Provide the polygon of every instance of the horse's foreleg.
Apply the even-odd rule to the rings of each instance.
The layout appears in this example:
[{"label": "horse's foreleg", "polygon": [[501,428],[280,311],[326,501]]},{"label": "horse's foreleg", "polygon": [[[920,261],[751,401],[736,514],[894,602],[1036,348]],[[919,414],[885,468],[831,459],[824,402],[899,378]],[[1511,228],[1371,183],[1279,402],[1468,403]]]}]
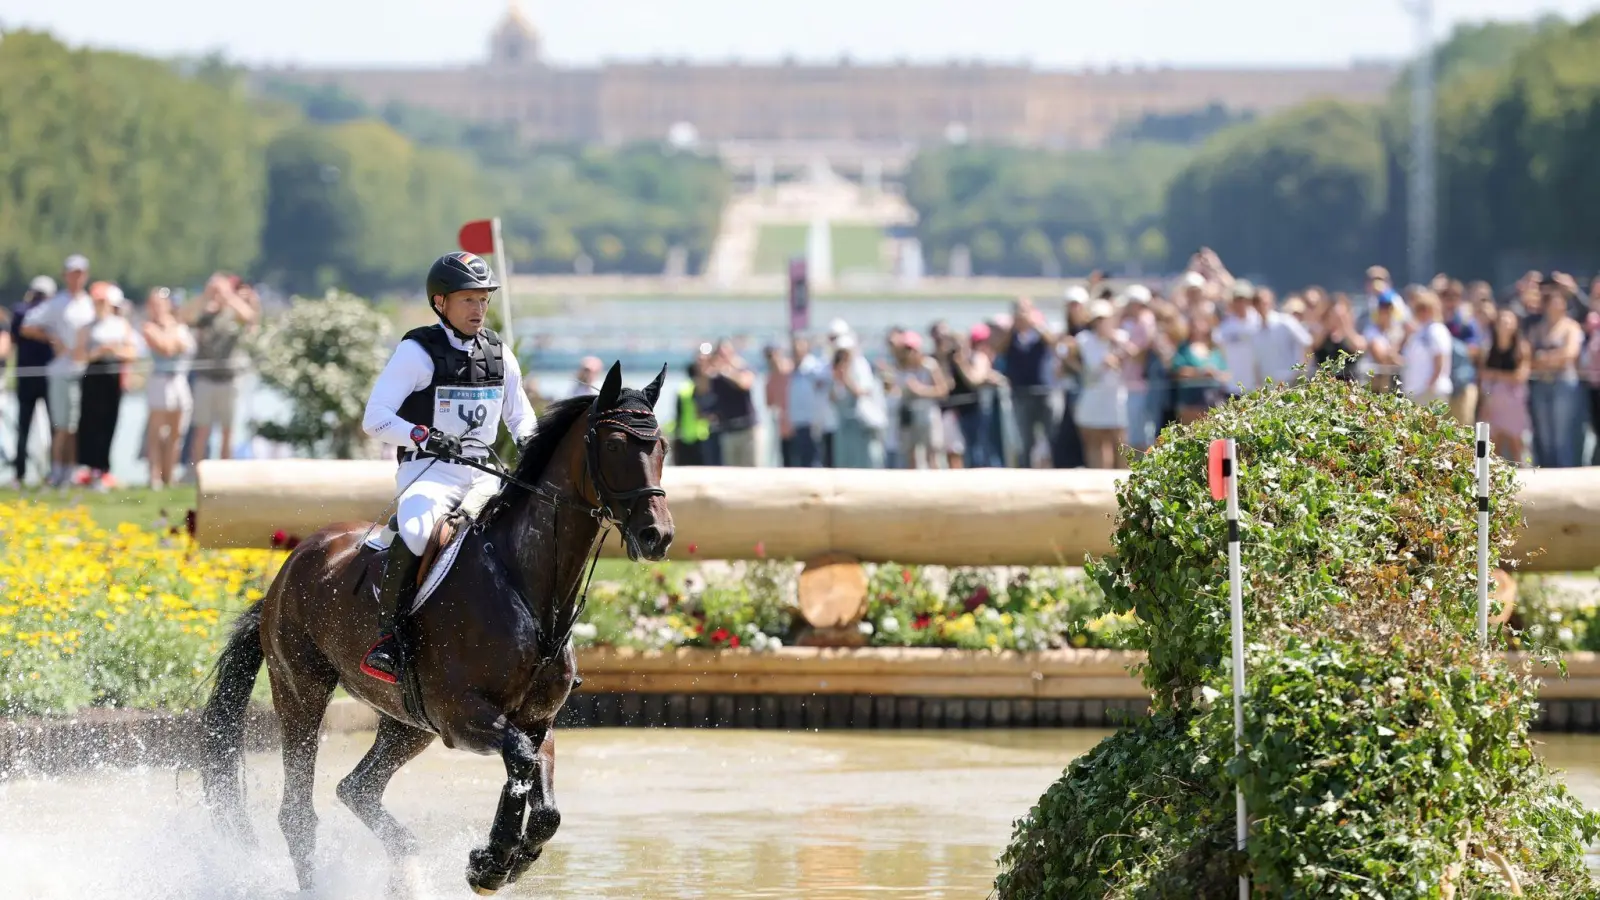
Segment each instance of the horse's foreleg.
[{"label": "horse's foreleg", "polygon": [[538,774],[527,797],[527,820],[521,844],[513,861],[510,882],[516,882],[542,854],[543,847],[554,835],[561,825],[561,815],[555,803],[554,780],[555,741],[553,728],[546,728],[544,739],[538,750]]},{"label": "horse's foreleg", "polygon": [[507,780],[503,788],[491,829],[487,846],[473,850],[469,855],[468,884],[480,895],[492,895],[509,881],[517,852],[521,845],[524,817],[529,797],[539,780],[539,746],[543,743],[545,734],[530,736],[514,726],[505,725],[502,733],[501,750],[507,773]]}]

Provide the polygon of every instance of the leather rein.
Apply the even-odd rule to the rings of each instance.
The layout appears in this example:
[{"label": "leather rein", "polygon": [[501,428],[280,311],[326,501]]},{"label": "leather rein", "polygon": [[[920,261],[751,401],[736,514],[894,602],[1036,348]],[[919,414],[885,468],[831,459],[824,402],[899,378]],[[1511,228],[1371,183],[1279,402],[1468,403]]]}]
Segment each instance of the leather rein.
[{"label": "leather rein", "polygon": [[595,541],[586,576],[582,576],[581,593],[575,583],[573,593],[579,597],[570,616],[557,626],[548,643],[551,657],[565,645],[586,607],[588,594],[606,536],[614,526],[625,541],[629,540],[621,527],[633,513],[641,499],[666,495],[661,486],[649,485],[624,491],[614,490],[607,482],[600,467],[598,429],[603,425],[609,425],[638,440],[654,443],[663,440],[659,425],[652,411],[624,408],[597,415],[591,412],[585,435],[585,474],[594,487],[597,503],[593,505],[581,502],[547,487],[528,483],[502,470],[462,456],[441,457],[444,461],[467,466],[495,476],[556,506],[575,507],[586,512],[599,522],[601,531]]}]

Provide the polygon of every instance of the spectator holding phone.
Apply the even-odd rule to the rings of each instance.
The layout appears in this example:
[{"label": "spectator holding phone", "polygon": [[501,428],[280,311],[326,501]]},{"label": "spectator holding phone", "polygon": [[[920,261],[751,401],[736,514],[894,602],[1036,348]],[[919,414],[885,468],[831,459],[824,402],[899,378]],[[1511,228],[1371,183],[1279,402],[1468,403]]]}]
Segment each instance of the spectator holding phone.
[{"label": "spectator holding phone", "polygon": [[221,435],[219,458],[230,459],[240,379],[245,363],[240,345],[242,339],[259,319],[259,300],[254,290],[238,277],[219,273],[212,276],[195,302],[186,309],[184,318],[193,329],[195,342],[191,462],[208,457],[212,428],[219,428]]}]

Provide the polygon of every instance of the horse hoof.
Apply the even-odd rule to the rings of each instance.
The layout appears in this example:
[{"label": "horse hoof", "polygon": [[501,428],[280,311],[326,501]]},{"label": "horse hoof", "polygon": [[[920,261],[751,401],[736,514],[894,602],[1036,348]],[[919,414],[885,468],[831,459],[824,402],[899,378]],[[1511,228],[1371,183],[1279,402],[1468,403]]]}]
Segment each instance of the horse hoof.
[{"label": "horse hoof", "polygon": [[543,849],[542,847],[529,853],[520,849],[513,858],[507,883],[515,884],[542,855]]},{"label": "horse hoof", "polygon": [[474,892],[482,896],[491,896],[506,885],[510,876],[509,867],[502,867],[485,847],[470,851],[467,873],[467,882]]}]

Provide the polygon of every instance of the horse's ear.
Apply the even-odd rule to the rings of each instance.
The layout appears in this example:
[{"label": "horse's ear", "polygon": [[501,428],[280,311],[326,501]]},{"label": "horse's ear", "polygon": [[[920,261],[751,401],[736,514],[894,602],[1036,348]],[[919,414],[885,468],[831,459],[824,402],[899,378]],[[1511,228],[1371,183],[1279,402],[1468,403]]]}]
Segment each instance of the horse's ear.
[{"label": "horse's ear", "polygon": [[643,395],[647,400],[653,410],[659,397],[667,371],[667,366],[665,363],[660,372],[653,381],[646,386],[642,391]]},{"label": "horse's ear", "polygon": [[596,404],[599,411],[607,411],[615,408],[620,399],[622,387],[622,375],[620,361],[616,361],[609,371],[598,394]]}]

